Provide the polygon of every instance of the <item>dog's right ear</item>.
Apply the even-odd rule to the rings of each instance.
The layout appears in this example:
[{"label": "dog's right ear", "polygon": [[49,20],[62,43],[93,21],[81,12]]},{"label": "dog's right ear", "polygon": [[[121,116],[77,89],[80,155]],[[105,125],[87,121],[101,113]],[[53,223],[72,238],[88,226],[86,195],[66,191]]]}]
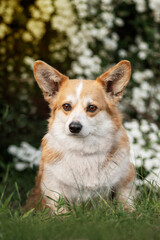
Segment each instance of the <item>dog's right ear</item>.
[{"label": "dog's right ear", "polygon": [[42,90],[45,98],[49,103],[53,98],[58,91],[60,86],[64,80],[65,81],[68,80],[68,77],[62,74],[52,67],[44,62],[39,60],[34,63],[34,76],[39,86]]}]

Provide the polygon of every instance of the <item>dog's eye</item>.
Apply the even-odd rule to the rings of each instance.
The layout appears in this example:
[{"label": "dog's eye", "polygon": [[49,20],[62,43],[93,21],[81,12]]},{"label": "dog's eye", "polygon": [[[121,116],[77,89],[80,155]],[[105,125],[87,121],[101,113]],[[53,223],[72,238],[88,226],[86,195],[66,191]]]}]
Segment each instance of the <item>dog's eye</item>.
[{"label": "dog's eye", "polygon": [[94,105],[90,105],[87,107],[87,111],[91,112],[95,112],[97,110],[97,106]]},{"label": "dog's eye", "polygon": [[66,111],[71,111],[71,107],[72,108],[70,104],[66,103],[62,105],[63,109]]}]

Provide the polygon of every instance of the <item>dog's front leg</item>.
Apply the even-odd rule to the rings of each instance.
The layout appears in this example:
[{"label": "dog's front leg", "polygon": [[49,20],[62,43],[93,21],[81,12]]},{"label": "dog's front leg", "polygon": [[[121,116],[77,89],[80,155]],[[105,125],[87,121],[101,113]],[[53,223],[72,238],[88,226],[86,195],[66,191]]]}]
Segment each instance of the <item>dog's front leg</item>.
[{"label": "dog's front leg", "polygon": [[50,208],[50,213],[53,215],[62,215],[68,213],[69,209],[68,208],[68,203],[64,196],[63,195],[58,193],[57,191],[57,193],[53,193],[51,190],[51,192],[47,191],[45,191],[43,198],[45,207]]},{"label": "dog's front leg", "polygon": [[118,203],[120,203],[125,211],[133,211],[135,210],[134,206],[134,202],[133,201],[135,197],[136,191],[134,180],[135,178],[135,174],[134,167],[132,163],[130,163],[130,166],[129,171],[127,176],[122,182],[116,192],[116,196]]}]

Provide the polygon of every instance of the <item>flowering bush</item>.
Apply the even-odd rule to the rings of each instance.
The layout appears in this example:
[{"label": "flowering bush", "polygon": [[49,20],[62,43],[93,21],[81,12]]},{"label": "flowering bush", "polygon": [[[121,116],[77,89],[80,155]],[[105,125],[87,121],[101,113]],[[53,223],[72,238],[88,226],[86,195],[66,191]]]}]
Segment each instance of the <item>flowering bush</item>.
[{"label": "flowering bush", "polygon": [[160,5],[159,1],[154,0],[143,0],[139,1],[135,0],[116,1],[112,0],[91,1],[79,0],[35,0],[30,3],[14,0],[6,1],[2,0],[0,7],[0,15],[3,21],[0,25],[1,31],[0,35],[1,43],[0,50],[1,58],[4,63],[1,67],[2,76],[8,81],[9,89],[12,92],[17,90],[9,80],[19,77],[23,81],[30,79],[30,83],[33,83],[32,71],[33,63],[36,59],[41,59],[46,61],[71,77],[95,78],[99,74],[106,70],[106,66],[108,67],[118,61],[125,58],[131,61],[133,69],[133,77],[127,92],[126,98],[127,106],[134,115],[140,118],[146,116],[151,120],[156,121],[160,120],[159,110],[158,112],[160,97],[160,85],[158,80],[160,75],[159,67],[160,59],[160,47],[159,43],[160,37],[159,31],[160,17],[159,9]]},{"label": "flowering bush", "polygon": [[125,122],[124,125],[127,130],[131,145],[131,160],[134,164],[137,170],[137,184],[140,185],[144,183],[148,185],[148,182],[153,182],[153,184],[160,186],[160,154],[159,150],[160,140],[160,131],[157,126],[156,124],[147,122],[146,120],[142,119],[139,123],[137,120],[133,120],[130,122]]},{"label": "flowering bush", "polygon": [[[72,78],[85,78],[94,79],[100,74],[105,71],[114,64],[123,59],[127,59],[131,61],[132,69],[132,75],[131,80],[126,90],[121,106],[126,122],[126,127],[131,134],[133,144],[139,154],[136,159],[136,165],[137,169],[143,166],[143,174],[145,178],[151,171],[159,168],[160,156],[158,152],[158,148],[160,143],[159,139],[160,115],[159,107],[160,103],[160,72],[159,68],[160,62],[160,35],[159,31],[160,27],[160,2],[157,0],[95,0],[91,1],[81,0],[34,0],[30,1],[10,0],[1,0],[0,7],[0,17],[2,21],[0,24],[0,51],[2,63],[0,69],[1,78],[0,83],[0,98],[3,98],[1,109],[5,110],[8,103],[12,111],[9,112],[9,116],[1,125],[2,129],[9,135],[12,130],[8,133],[7,123],[13,121],[21,132],[31,127],[35,118],[42,109],[45,103],[40,103],[40,91],[36,87],[32,74],[33,62],[38,59],[42,59],[62,72]],[[30,141],[35,145],[32,135],[30,128]],[[15,154],[16,148],[11,147],[10,152]],[[5,146],[12,144],[9,141]],[[28,120],[28,114],[32,117]],[[24,149],[24,143],[21,148]]]}]

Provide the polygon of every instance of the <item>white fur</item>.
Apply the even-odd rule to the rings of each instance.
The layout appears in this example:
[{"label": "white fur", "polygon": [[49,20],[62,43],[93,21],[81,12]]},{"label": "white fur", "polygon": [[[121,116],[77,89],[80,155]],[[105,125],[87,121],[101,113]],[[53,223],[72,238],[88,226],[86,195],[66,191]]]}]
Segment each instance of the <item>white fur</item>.
[{"label": "white fur", "polygon": [[77,87],[76,90],[76,96],[78,100],[80,99],[80,95],[83,87],[83,82],[81,81]]},{"label": "white fur", "polygon": [[[93,154],[84,154],[83,151],[81,152],[64,151],[62,159],[58,162],[53,164],[45,164],[44,170],[43,181],[41,184],[42,189],[44,194],[52,198],[57,200],[60,194],[64,196],[71,202],[81,201],[85,201],[93,197],[97,196],[97,192],[104,197],[106,197],[110,190],[115,187],[120,180],[128,171],[129,165],[129,161],[128,156],[126,152],[121,150],[114,156],[116,163],[112,162],[108,162],[107,166],[103,167],[107,156],[107,152],[104,148],[103,151],[98,151]],[[53,205],[53,201],[47,200],[49,205]]]},{"label": "white fur", "polygon": [[68,95],[65,100],[65,103],[69,103],[73,105],[75,105],[77,101],[77,100],[74,95]]},{"label": "white fur", "polygon": [[86,97],[84,100],[84,106],[86,107],[91,104],[93,103],[93,99],[89,97]]}]

